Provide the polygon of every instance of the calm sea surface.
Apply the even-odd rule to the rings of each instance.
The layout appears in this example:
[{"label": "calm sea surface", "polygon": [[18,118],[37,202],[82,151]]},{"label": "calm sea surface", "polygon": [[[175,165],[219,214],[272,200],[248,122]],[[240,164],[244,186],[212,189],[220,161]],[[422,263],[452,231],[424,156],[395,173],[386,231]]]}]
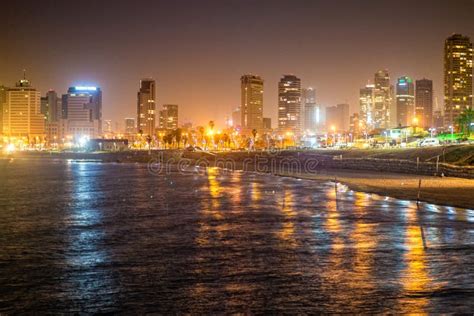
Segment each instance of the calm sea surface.
[{"label": "calm sea surface", "polygon": [[2,160],[0,164],[0,313],[156,312],[163,313],[286,312],[290,313],[341,312],[373,313],[378,312],[447,312],[474,313],[474,211],[426,204],[417,209],[416,203],[352,191],[340,185],[336,194],[333,184],[238,172],[231,173],[213,169],[156,175],[149,172],[146,165],[34,160]]}]

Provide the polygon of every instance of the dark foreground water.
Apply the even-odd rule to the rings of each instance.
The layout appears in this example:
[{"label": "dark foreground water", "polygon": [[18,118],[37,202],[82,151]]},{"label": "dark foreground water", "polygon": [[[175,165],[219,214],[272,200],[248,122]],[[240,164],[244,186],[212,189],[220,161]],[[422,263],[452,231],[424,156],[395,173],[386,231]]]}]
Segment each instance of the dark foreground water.
[{"label": "dark foreground water", "polygon": [[[336,196],[333,184],[242,173],[224,173],[212,168],[206,173],[171,174],[158,176],[149,173],[145,165],[15,160],[11,162],[0,161],[0,313],[89,312],[160,312],[164,313],[275,312],[303,313],[308,312],[447,312],[470,313],[474,312],[474,211],[426,205],[417,210],[416,203],[351,191],[341,186]],[[423,229],[427,247],[423,246],[420,223]]]}]

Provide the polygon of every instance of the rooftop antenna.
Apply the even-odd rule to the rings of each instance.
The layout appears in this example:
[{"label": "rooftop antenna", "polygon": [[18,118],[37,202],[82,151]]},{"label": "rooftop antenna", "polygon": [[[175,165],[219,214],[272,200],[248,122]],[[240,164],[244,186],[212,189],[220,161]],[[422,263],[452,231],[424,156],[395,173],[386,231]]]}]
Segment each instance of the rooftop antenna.
[{"label": "rooftop antenna", "polygon": [[26,80],[26,69],[23,69],[23,79]]}]

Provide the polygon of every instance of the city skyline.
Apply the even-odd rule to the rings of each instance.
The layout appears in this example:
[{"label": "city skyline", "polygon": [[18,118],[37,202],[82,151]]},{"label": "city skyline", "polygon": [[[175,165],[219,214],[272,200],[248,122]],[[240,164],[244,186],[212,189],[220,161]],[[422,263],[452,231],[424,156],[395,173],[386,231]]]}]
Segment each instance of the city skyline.
[{"label": "city skyline", "polygon": [[[157,31],[168,19],[152,18],[153,22],[130,24],[138,12],[130,9],[131,5],[123,2],[109,8],[103,19],[97,12],[103,12],[100,4],[89,3],[92,13],[72,26],[71,32],[65,32],[55,27],[62,19],[61,14],[66,6],[47,1],[40,3],[29,3],[29,9],[16,14],[19,8],[14,4],[6,4],[7,26],[4,46],[8,49],[0,51],[0,84],[11,87],[25,67],[31,82],[44,95],[50,88],[61,93],[70,86],[81,85],[100,86],[104,92],[104,118],[121,121],[126,117],[134,116],[136,101],[136,82],[143,77],[153,77],[156,81],[157,104],[180,104],[180,119],[199,125],[212,119],[222,126],[225,119],[240,102],[238,79],[242,74],[251,73],[259,75],[267,82],[264,94],[265,103],[263,116],[272,118],[274,128],[277,121],[278,94],[276,84],[283,74],[293,74],[301,78],[303,87],[315,87],[317,104],[326,107],[342,103],[350,103],[351,113],[358,112],[358,90],[377,69],[389,69],[392,85],[395,79],[405,75],[414,78],[428,78],[433,81],[434,99],[438,100],[439,107],[443,107],[443,48],[445,39],[455,32],[473,38],[474,28],[468,17],[473,7],[473,1],[456,1],[456,6],[430,2],[430,25],[421,29],[416,18],[426,2],[417,2],[396,31],[387,27],[374,27],[380,19],[355,28],[351,26],[368,13],[350,14],[355,4],[317,2],[305,7],[305,14],[297,8],[290,12],[284,10],[288,5],[281,2],[255,2],[255,12],[244,11],[246,2],[233,1],[215,6],[216,11],[208,21],[201,19],[204,9],[217,2],[206,1],[200,6],[186,2],[170,3],[153,3],[150,10],[160,16],[166,11],[176,18],[171,25],[161,32]],[[359,5],[374,12],[391,12],[385,17],[396,22],[402,10],[389,3],[377,4],[372,1],[365,1]],[[133,52],[128,48],[147,35],[157,35],[150,53]],[[131,45],[123,45],[122,39],[110,35],[111,18],[123,18],[124,38],[131,41]],[[18,34],[27,34],[25,27],[37,26],[40,20],[52,14],[59,17],[57,21],[39,27],[38,39]],[[274,35],[278,33],[286,34],[291,31],[302,31],[300,36],[291,36],[290,42],[299,44],[303,49],[289,50]],[[89,40],[72,42],[67,40],[71,34],[83,34],[97,29]],[[242,19],[250,21],[265,9],[269,13],[250,25],[233,22]],[[282,20],[282,11],[286,12],[286,20],[291,26],[287,31],[275,21]],[[210,30],[213,25],[222,22],[221,14],[231,21],[222,24],[222,30]],[[335,39],[330,48],[323,45],[329,34]],[[252,40],[241,36],[255,27]],[[143,31],[144,35],[134,39],[129,36],[136,31]],[[343,26],[336,23],[336,17],[347,22]],[[54,46],[54,51],[41,49],[49,44]],[[247,52],[241,49],[249,45],[256,48]],[[179,10],[184,3],[188,9],[184,12]],[[378,58],[372,58],[370,54],[379,54]],[[39,49],[28,49],[32,44]],[[194,45],[199,40],[201,48]],[[85,41],[87,49],[81,48]],[[211,46],[217,49],[203,49]]]}]

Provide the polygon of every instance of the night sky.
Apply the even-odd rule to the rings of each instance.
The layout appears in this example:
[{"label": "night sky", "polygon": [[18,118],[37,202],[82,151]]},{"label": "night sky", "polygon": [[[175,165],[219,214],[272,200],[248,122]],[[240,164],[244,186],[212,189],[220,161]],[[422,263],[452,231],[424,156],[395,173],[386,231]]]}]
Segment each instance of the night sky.
[{"label": "night sky", "polygon": [[394,83],[397,76],[408,75],[416,79],[424,77],[434,80],[435,95],[442,106],[443,45],[445,38],[455,32],[474,37],[474,0],[360,1],[345,0],[305,1],[198,0],[148,1],[58,1],[39,0],[35,1],[10,1],[0,4],[0,84],[11,85],[22,76],[22,69],[26,68],[28,77],[43,93],[51,88],[63,94],[69,86],[78,84],[99,85],[103,90],[103,106],[104,118],[122,122],[124,117],[136,117],[136,94],[140,78],[151,76],[157,80],[157,104],[169,103],[180,104],[180,122],[205,123],[213,118],[222,127],[225,118],[240,102],[240,76],[246,72],[260,75],[265,79],[264,112],[276,124],[277,102],[277,83],[282,74],[291,73],[301,77],[304,86],[314,86],[317,92],[317,102],[325,106],[346,102],[350,103],[353,111],[358,111],[358,92],[377,69],[388,68]]}]

